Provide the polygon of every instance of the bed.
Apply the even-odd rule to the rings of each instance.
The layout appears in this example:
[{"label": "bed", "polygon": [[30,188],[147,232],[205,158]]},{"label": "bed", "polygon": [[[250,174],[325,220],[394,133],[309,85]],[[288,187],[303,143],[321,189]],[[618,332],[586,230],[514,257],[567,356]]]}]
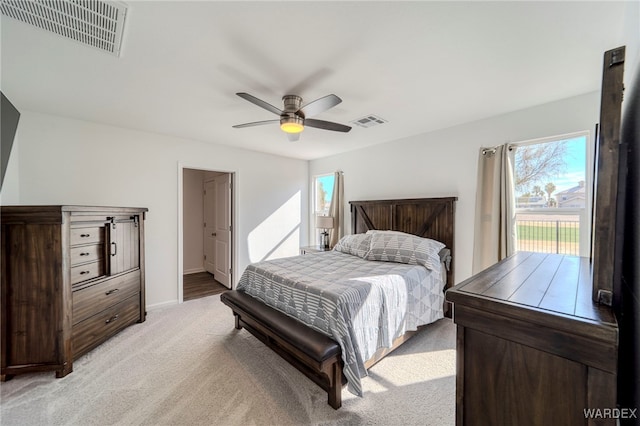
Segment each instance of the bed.
[{"label": "bed", "polygon": [[352,235],[344,237],[332,251],[256,263],[248,266],[235,289],[221,294],[221,300],[231,308],[236,320],[236,328],[245,328],[327,391],[329,404],[336,409],[341,406],[341,387],[346,383],[352,393],[362,396],[360,379],[368,374],[366,370],[413,335],[422,326],[437,320],[448,314],[443,292],[454,283],[452,257],[454,242],[454,217],[455,197],[441,198],[362,201],[350,201]]}]

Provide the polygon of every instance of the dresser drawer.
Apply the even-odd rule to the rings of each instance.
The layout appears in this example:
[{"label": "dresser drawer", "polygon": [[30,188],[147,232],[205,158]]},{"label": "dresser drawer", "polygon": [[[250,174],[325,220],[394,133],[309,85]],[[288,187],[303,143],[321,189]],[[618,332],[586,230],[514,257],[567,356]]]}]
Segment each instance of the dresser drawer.
[{"label": "dresser drawer", "polygon": [[120,302],[140,292],[140,271],[138,270],[131,273],[103,281],[95,285],[78,290],[73,292],[73,324],[76,324],[99,312]]},{"label": "dresser drawer", "polygon": [[136,322],[140,316],[140,301],[139,296],[137,294],[73,326],[72,337],[74,358],[78,357],[129,325]]},{"label": "dresser drawer", "polygon": [[101,276],[104,272],[104,263],[102,259],[95,261],[95,262],[77,266],[71,267],[71,284],[73,285],[78,283],[84,281]]},{"label": "dresser drawer", "polygon": [[70,249],[70,262],[72,266],[97,260],[103,258],[104,246],[100,244],[94,244],[96,245],[80,246],[74,247]]},{"label": "dresser drawer", "polygon": [[87,244],[104,243],[105,230],[104,226],[95,226],[79,227],[75,227],[70,230],[70,245],[72,246],[82,244]]}]

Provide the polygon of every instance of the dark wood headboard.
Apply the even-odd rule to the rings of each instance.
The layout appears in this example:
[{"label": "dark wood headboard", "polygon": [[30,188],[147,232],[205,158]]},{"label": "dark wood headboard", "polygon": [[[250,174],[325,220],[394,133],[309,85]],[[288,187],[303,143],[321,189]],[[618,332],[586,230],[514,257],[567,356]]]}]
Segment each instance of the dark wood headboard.
[{"label": "dark wood headboard", "polygon": [[447,197],[443,198],[431,198],[361,201],[350,201],[352,233],[364,233],[369,230],[392,230],[404,232],[439,241],[445,244],[451,251],[452,260],[450,269],[447,273],[447,280],[446,289],[454,285],[454,267],[455,257],[454,253],[455,227],[455,203],[458,197]]}]

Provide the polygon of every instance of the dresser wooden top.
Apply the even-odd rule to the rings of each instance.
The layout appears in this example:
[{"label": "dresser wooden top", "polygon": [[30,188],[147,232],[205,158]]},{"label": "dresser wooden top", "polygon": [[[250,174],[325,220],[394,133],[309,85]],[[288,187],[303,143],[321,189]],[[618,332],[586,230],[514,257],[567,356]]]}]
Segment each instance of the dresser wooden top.
[{"label": "dresser wooden top", "polygon": [[446,299],[455,304],[472,306],[515,318],[524,318],[542,325],[571,330],[579,334],[591,335],[595,334],[606,340],[617,339],[617,324],[611,308],[594,303],[591,298],[592,292],[591,266],[588,258],[564,255],[524,252],[518,252],[468,279],[447,291]]},{"label": "dresser wooden top", "polygon": [[10,206],[0,206],[1,220],[2,224],[22,223],[61,223],[64,214],[69,214],[73,216],[78,216],[98,214],[114,215],[125,214],[142,214],[144,216],[148,210],[147,208],[137,207],[90,206],[70,205],[14,205]]},{"label": "dresser wooden top", "polygon": [[0,206],[0,211],[10,213],[26,213],[42,211],[45,212],[108,212],[128,212],[132,211],[137,212],[147,212],[148,208],[136,207],[125,207],[103,206],[64,205],[6,205],[4,206]]}]

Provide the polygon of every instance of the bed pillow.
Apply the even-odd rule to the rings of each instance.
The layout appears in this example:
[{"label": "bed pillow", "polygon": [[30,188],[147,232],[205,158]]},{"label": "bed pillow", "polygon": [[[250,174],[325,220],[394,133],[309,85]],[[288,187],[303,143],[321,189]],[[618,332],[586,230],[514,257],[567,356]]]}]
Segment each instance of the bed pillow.
[{"label": "bed pillow", "polygon": [[446,246],[442,242],[396,231],[377,231],[369,234],[371,237],[370,249],[366,256],[366,260],[384,261],[425,266],[428,269],[435,271],[441,271],[441,263],[439,255],[440,250]]},{"label": "bed pillow", "polygon": [[333,250],[357,256],[363,258],[366,256],[370,248],[370,244],[372,236],[367,234],[354,234],[350,235],[347,235],[341,238],[333,249]]}]

